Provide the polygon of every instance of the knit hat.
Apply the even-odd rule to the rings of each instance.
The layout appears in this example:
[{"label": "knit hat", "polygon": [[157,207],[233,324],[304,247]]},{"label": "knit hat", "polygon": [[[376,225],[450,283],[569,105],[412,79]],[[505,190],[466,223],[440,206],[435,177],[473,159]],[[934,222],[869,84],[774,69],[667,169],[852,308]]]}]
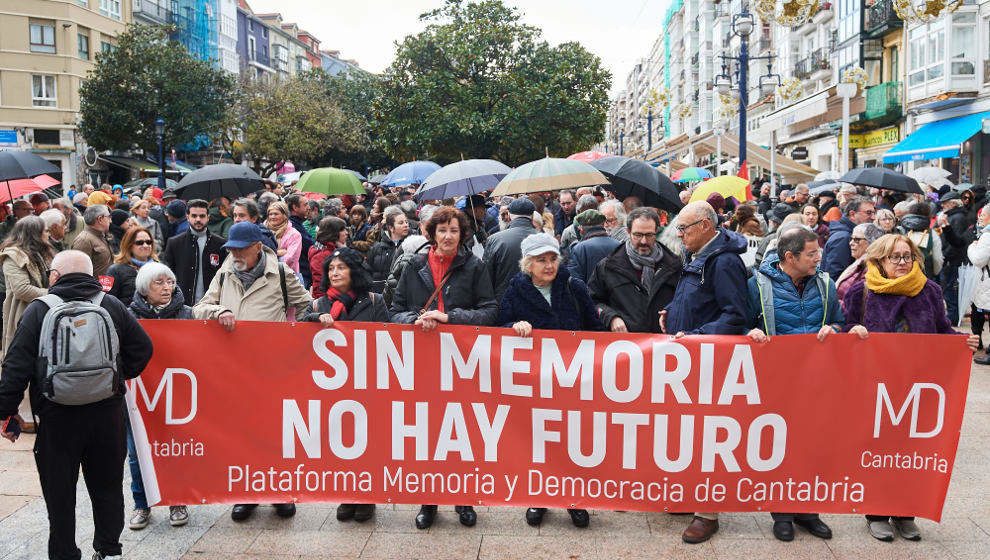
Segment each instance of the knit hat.
[{"label": "knit hat", "polygon": [[113,197],[106,193],[102,191],[95,191],[89,195],[87,204],[88,206],[99,205],[105,205],[110,206],[113,200]]},{"label": "knit hat", "polygon": [[157,187],[155,187],[151,189],[152,195],[157,200],[161,201],[163,194],[163,190]]},{"label": "knit hat", "polygon": [[605,215],[599,211],[594,209],[589,209],[576,216],[574,221],[578,226],[585,227],[592,227],[601,226],[605,223],[606,219]]},{"label": "knit hat", "polygon": [[546,233],[538,233],[527,236],[521,243],[521,254],[524,256],[534,256],[552,252],[560,256],[559,243],[555,238]]},{"label": "knit hat", "polygon": [[174,218],[180,218],[185,216],[187,212],[187,206],[185,202],[181,200],[174,200],[169,202],[166,208],[166,213],[170,216]]},{"label": "knit hat", "polygon": [[786,217],[796,211],[793,207],[785,203],[778,203],[771,209],[770,216],[771,220],[778,223],[782,223]]},{"label": "knit hat", "polygon": [[717,211],[724,210],[725,206],[725,198],[719,193],[716,192],[709,195],[706,200],[712,207],[714,209]]},{"label": "knit hat", "polygon": [[110,218],[113,225],[120,226],[130,217],[129,213],[123,210],[115,210],[110,211]]}]

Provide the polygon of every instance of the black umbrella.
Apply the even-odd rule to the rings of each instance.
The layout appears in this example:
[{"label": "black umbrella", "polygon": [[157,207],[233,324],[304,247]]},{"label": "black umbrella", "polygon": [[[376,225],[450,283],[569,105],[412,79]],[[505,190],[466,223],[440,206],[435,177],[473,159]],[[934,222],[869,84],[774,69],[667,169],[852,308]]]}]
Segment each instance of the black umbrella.
[{"label": "black umbrella", "polygon": [[924,194],[917,181],[913,178],[884,167],[855,168],[842,176],[839,181],[860,185],[912,194]]},{"label": "black umbrella", "polygon": [[177,197],[184,200],[203,199],[208,201],[221,197],[226,197],[232,200],[255,192],[264,188],[264,180],[248,167],[234,164],[215,164],[205,166],[190,173],[183,177],[176,188]]},{"label": "black umbrella", "polygon": [[629,196],[635,196],[643,201],[644,205],[675,213],[684,207],[680,201],[678,188],[668,177],[650,165],[641,160],[620,156],[610,156],[591,161],[590,165],[596,168],[611,180],[611,185],[603,185],[603,188],[613,193],[618,199],[622,200]]},{"label": "black umbrella", "polygon": [[[32,178],[43,174],[48,175],[56,175],[60,178],[62,172],[60,168],[41,157],[31,152],[12,150],[8,151],[0,151],[0,182],[7,182],[12,180]],[[13,200],[13,196],[8,182],[7,187],[9,198]]]}]

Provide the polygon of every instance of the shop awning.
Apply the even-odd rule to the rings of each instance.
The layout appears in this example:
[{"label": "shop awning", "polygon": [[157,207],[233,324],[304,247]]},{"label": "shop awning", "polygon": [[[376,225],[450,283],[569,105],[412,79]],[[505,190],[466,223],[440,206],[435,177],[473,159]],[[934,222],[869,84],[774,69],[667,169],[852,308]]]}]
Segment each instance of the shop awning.
[{"label": "shop awning", "polygon": [[885,153],[883,157],[883,164],[889,164],[908,161],[959,157],[961,144],[981,130],[983,119],[990,118],[990,111],[929,123],[924,125]]},{"label": "shop awning", "polygon": [[[141,159],[116,156],[110,156],[100,155],[99,159],[116,166],[124,168],[137,170],[144,173],[157,175],[159,172],[159,168],[157,164]],[[177,170],[171,169],[166,169],[166,175],[177,172]]]},{"label": "shop awning", "polygon": [[[798,162],[788,157],[779,154],[774,157],[775,172],[784,177],[796,181],[802,181],[812,178],[818,173],[816,169]],[[747,142],[747,161],[749,165],[754,165],[770,170],[770,150],[751,142]],[[721,143],[722,151],[731,154],[737,154],[739,150],[739,138],[731,133],[726,133],[722,136]],[[716,138],[706,138],[703,142],[711,151],[715,150]]]}]

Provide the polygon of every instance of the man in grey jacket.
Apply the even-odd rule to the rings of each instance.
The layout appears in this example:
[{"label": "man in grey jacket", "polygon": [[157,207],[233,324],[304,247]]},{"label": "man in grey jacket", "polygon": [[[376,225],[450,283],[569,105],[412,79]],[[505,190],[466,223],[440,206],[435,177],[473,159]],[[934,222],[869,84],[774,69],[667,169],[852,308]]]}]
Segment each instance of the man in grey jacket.
[{"label": "man in grey jacket", "polygon": [[488,264],[492,280],[496,302],[500,302],[504,293],[508,287],[510,279],[519,271],[519,262],[521,258],[521,241],[530,235],[539,233],[533,226],[533,214],[536,210],[535,204],[526,198],[520,198],[512,201],[508,208],[510,222],[505,229],[491,236],[486,242],[483,261]]}]

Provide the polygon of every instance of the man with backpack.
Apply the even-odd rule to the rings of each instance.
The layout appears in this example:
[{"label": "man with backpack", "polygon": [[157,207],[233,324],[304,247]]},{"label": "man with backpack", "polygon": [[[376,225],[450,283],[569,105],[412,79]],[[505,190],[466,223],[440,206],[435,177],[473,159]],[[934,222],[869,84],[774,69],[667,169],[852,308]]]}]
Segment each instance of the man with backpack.
[{"label": "man with backpack", "polygon": [[[230,227],[228,240],[223,246],[230,254],[213,279],[206,294],[192,309],[195,319],[216,320],[228,331],[234,330],[236,321],[256,321],[283,322],[287,320],[305,321],[310,312],[312,300],[309,291],[304,288],[295,274],[279,261],[275,252],[262,244],[262,235],[258,226],[248,221],[241,221]],[[231,518],[236,521],[246,520],[258,504],[237,504],[232,509]],[[275,504],[275,513],[281,517],[290,517],[295,514],[295,507],[293,503]]]},{"label": "man with backpack", "polygon": [[0,378],[0,416],[3,420],[2,437],[16,441],[23,419],[16,414],[25,389],[30,387],[31,406],[38,419],[34,456],[49,517],[48,558],[78,560],[82,555],[75,542],[76,485],[81,466],[93,507],[95,560],[121,557],[120,537],[124,524],[123,467],[127,449],[123,412],[124,380],[138,377],[152,357],[152,340],[120,301],[104,292],[93,274],[93,264],[86,254],[72,249],[57,254],[51,264],[49,294],[32,302],[26,309],[3,362]]}]

